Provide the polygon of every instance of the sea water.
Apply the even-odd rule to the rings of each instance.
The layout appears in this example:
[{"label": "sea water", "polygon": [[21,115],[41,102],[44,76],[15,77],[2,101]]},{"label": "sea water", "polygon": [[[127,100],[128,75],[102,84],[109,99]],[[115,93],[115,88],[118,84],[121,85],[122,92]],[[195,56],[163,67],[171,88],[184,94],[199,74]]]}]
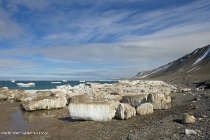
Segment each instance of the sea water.
[{"label": "sea water", "polygon": [[[50,89],[54,89],[58,86],[64,85],[68,85],[75,86],[80,84],[81,83],[92,82],[104,84],[106,83],[109,84],[115,83],[118,81],[0,81],[0,87],[8,87],[9,89],[13,89],[30,90],[39,90]],[[26,84],[27,85],[29,83],[34,83],[34,86],[25,87],[19,86],[18,87],[18,83]]]}]

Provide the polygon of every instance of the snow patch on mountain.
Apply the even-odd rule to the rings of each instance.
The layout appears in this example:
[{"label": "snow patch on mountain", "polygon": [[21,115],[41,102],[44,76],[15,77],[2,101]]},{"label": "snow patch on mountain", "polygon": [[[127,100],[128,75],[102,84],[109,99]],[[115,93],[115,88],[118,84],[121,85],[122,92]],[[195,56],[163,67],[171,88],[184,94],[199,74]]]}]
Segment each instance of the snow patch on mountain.
[{"label": "snow patch on mountain", "polygon": [[193,67],[193,68],[187,71],[187,73],[189,73],[193,71],[196,71],[200,69],[199,67]]},{"label": "snow patch on mountain", "polygon": [[141,76],[140,78],[145,78],[160,71],[168,69],[173,63],[168,63],[170,64],[167,64],[158,68],[147,74]]},{"label": "snow patch on mountain", "polygon": [[204,59],[208,56],[210,55],[210,48],[208,48],[208,49],[205,53],[205,54],[198,58],[193,64],[194,65],[198,63]]}]

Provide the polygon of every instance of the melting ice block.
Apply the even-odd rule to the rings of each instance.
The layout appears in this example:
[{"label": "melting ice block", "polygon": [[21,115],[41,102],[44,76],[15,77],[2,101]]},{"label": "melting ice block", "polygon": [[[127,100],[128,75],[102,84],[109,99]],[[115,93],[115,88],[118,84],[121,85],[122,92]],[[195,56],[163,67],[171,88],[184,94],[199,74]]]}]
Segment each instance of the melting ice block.
[{"label": "melting ice block", "polygon": [[85,120],[102,121],[109,121],[113,119],[111,118],[114,118],[116,110],[117,105],[111,103],[105,102],[91,102],[87,103],[70,103],[68,109],[69,107],[69,112],[72,119]]}]

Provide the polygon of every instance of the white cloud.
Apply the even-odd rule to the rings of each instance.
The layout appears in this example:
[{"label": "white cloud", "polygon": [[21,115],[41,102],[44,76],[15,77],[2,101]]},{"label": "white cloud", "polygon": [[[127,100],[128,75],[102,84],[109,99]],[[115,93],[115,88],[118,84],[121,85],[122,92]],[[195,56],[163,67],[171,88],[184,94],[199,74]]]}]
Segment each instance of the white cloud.
[{"label": "white cloud", "polygon": [[[77,68],[70,69],[66,66],[64,66],[63,72],[74,72],[68,77],[76,77],[76,75],[80,75],[85,77],[85,74],[89,73],[90,77],[95,77],[99,79],[106,76],[109,80],[112,77],[131,77],[136,73],[142,70],[147,70],[159,66],[193,51],[195,48],[201,47],[205,45],[210,44],[209,35],[210,37],[210,32],[206,31],[199,31],[186,33],[177,35],[174,30],[180,30],[182,27],[174,29],[173,27],[171,30],[167,29],[171,33],[175,32],[175,35],[173,36],[166,37],[165,32],[160,31],[159,34],[157,32],[153,37],[152,35],[138,41],[131,41],[116,43],[108,43],[93,44],[78,46],[58,46],[45,48],[29,49],[25,48],[12,50],[2,51],[1,50],[0,55],[5,55],[9,56],[18,55],[22,55],[26,54],[29,55],[40,54],[44,56],[49,60],[55,60],[59,63],[66,62],[62,64],[66,65],[74,63],[86,64],[90,66],[94,64],[95,65],[104,66],[107,68],[102,68],[89,70],[89,68],[82,68],[82,72]],[[111,63],[112,67],[109,67]],[[113,65],[118,64],[115,66]]]},{"label": "white cloud", "polygon": [[163,58],[164,62],[159,62],[159,64],[165,63],[169,60],[171,60],[181,56],[189,52],[198,47],[201,47],[205,45],[210,44],[210,38],[209,40],[210,32],[209,27],[207,23],[205,24],[198,24],[179,26],[174,27],[163,30],[150,35],[144,36],[139,39],[135,38],[134,40],[128,38],[128,41],[124,41],[116,43],[102,43],[85,45],[75,46],[58,46],[45,48],[38,51],[43,54],[47,57],[58,59],[80,61],[84,62],[101,63],[108,63],[112,62],[127,63],[131,62],[140,64],[141,60],[144,59],[146,60],[149,59]]},{"label": "white cloud", "polygon": [[[88,9],[74,9],[65,11],[61,11],[52,6],[47,13],[42,12],[53,3],[41,1],[33,1],[19,0],[10,2],[14,9],[21,5],[25,6],[31,10],[42,10],[34,14],[38,17],[34,25],[45,34],[33,39],[34,34],[28,34],[29,41],[24,46],[22,42],[14,49],[5,49],[0,51],[1,57],[11,57],[28,55],[28,56],[37,54],[43,57],[42,59],[54,64],[60,64],[63,70],[50,67],[48,71],[52,73],[48,75],[57,77],[63,75],[75,78],[105,78],[110,79],[114,77],[118,78],[123,77],[129,77],[142,70],[150,69],[166,63],[194,50],[205,45],[210,44],[210,26],[210,16],[209,11],[210,1],[206,0],[196,1],[180,7],[173,7],[146,12],[141,12],[137,9],[133,10],[120,9],[120,10],[107,9],[102,11],[98,11],[98,5],[103,4],[99,1],[93,6]],[[18,35],[21,30],[18,24],[11,20],[8,14],[4,10],[0,9],[0,27],[4,27],[0,32],[0,37],[5,38],[10,38]],[[10,67],[4,63],[12,64],[14,68],[20,65],[24,66],[23,60],[13,63],[9,60],[1,60],[0,66]],[[44,70],[40,68],[39,73],[45,74]],[[36,65],[34,61],[28,60],[34,65]],[[34,72],[34,67],[28,69]],[[89,2],[90,5],[94,1]],[[83,66],[75,66],[80,64]],[[28,75],[35,76],[29,73]],[[64,72],[59,74],[60,71]],[[86,67],[82,65],[87,65]]]},{"label": "white cloud", "polygon": [[[210,25],[210,17],[209,10],[210,2],[207,0],[199,0],[201,1],[196,1],[183,6],[177,7],[172,7],[164,9],[159,9],[151,11],[145,12],[141,12],[136,9],[131,10],[121,9],[114,10],[110,9],[102,11],[98,10],[97,3],[93,6],[87,9],[75,9],[68,12],[63,12],[55,10],[53,15],[44,16],[42,23],[46,24],[50,22],[53,29],[59,28],[59,31],[53,32],[50,31],[48,35],[47,35],[42,38],[42,42],[49,42],[50,45],[54,45],[50,42],[60,42],[58,43],[67,42],[81,43],[94,42],[104,42],[109,39],[114,42],[117,42],[129,40],[139,40],[142,36],[146,35],[150,35],[156,32],[167,29],[176,28],[178,27],[180,30],[180,34],[183,34],[183,29],[187,31],[189,30],[184,28],[186,27],[193,26],[197,28],[201,28],[205,30],[202,26],[204,25],[205,29],[209,23]],[[70,29],[75,29],[76,31],[72,33]],[[173,35],[175,33],[168,33]],[[180,26],[183,26],[182,30]],[[174,31],[178,33],[178,31],[172,30]]]}]

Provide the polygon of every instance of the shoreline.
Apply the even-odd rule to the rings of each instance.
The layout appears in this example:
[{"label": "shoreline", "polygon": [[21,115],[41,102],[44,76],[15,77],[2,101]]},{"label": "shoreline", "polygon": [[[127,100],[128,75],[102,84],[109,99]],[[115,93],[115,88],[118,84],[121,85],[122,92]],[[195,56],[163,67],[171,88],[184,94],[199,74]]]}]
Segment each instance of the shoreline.
[{"label": "shoreline", "polygon": [[[210,137],[210,118],[210,91],[208,90],[200,91],[193,90],[186,92],[175,92],[170,94],[172,100],[170,109],[162,110],[155,110],[153,114],[143,115],[137,115],[125,120],[114,118],[112,120],[104,122],[75,120],[70,117],[69,110],[67,106],[60,109],[43,110],[39,110],[27,112],[21,108],[21,102],[16,102],[10,103],[6,101],[0,102],[0,109],[4,112],[0,116],[0,125],[0,131],[1,133],[0,138],[5,139],[70,139],[68,138],[85,140],[100,139],[106,140],[115,139],[119,139],[123,140],[128,139],[135,140],[139,138],[143,139],[159,139],[163,138],[174,139],[196,139],[201,140]],[[193,124],[183,124],[181,120],[183,113],[188,113],[194,115],[197,121]],[[196,135],[185,135],[185,129],[194,129],[198,134]],[[119,96],[116,93],[112,96]],[[19,134],[14,135],[13,132]],[[46,92],[47,96],[50,93]],[[123,84],[127,85],[125,81]],[[102,87],[96,84],[100,88]],[[131,90],[135,92],[137,90]],[[80,101],[86,100],[86,98]],[[10,132],[10,134],[4,134]],[[135,86],[136,82],[133,83]],[[128,92],[130,92],[127,87]]]},{"label": "shoreline", "polygon": [[[4,117],[8,119],[7,122],[4,118],[3,123],[13,123],[10,119],[14,119],[19,122],[25,122],[26,125],[21,124],[16,129],[14,123],[13,127],[8,128],[7,130],[20,131],[19,128],[22,131],[40,131],[47,132],[49,133],[46,135],[0,135],[0,138],[8,139],[12,138],[19,139],[38,138],[53,139],[68,139],[68,138],[85,140],[98,139],[123,139],[129,136],[134,138],[138,136],[144,139],[149,139],[153,138],[158,139],[162,137],[167,138],[173,139],[177,138],[188,139],[193,138],[200,139],[204,139],[210,136],[209,132],[210,118],[210,110],[208,110],[210,105],[210,91],[202,95],[200,101],[196,102],[191,101],[196,97],[193,95],[188,93],[184,95],[175,92],[172,108],[168,110],[161,110],[157,111],[150,115],[146,116],[136,116],[130,119],[126,120],[114,120],[106,122],[82,121],[75,121],[70,119],[66,108],[62,109],[46,111],[42,110],[28,113],[29,112],[21,112],[21,108],[19,107],[17,103],[1,103],[0,107],[7,111],[4,113]],[[207,118],[203,118],[203,120],[198,121],[194,124],[184,125],[178,122],[181,116],[184,112],[189,112],[195,114],[196,117],[200,117],[204,114],[208,116]],[[200,136],[197,135],[187,136],[183,133],[185,128],[191,128],[200,130],[201,132]],[[0,130],[5,132],[5,127],[1,125]],[[10,117],[15,114],[13,113],[19,114],[14,118]],[[197,106],[200,108],[193,108],[193,106]],[[2,117],[1,120],[0,118],[2,125]],[[8,110],[12,110],[11,112]],[[167,132],[163,131],[167,130]],[[208,98],[204,97],[207,96]],[[20,120],[16,119],[19,118]]]}]

